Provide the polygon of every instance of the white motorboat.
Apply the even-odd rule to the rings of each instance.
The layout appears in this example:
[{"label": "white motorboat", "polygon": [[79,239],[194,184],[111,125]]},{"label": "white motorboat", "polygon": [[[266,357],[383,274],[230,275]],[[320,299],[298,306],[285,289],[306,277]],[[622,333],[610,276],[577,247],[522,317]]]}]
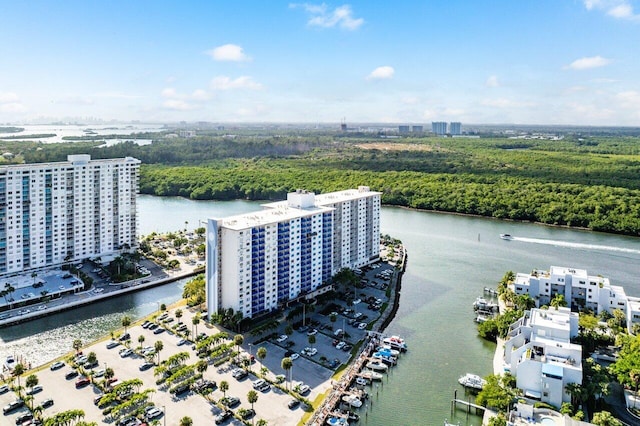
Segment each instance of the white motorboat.
[{"label": "white motorboat", "polygon": [[372,370],[377,371],[381,371],[385,372],[388,370],[388,366],[381,361],[379,360],[374,361],[372,360],[366,364],[366,367]]},{"label": "white motorboat", "polygon": [[357,377],[355,380],[356,384],[363,386],[369,385],[370,381],[362,377]]},{"label": "white motorboat", "polygon": [[504,240],[513,240],[513,236],[509,234],[505,234],[507,233],[503,234],[500,234],[500,238]]},{"label": "white motorboat", "polygon": [[473,304],[473,309],[476,311],[482,311],[489,312],[498,311],[499,307],[498,303],[489,301],[482,297],[477,297],[475,302]]},{"label": "white motorboat", "polygon": [[358,375],[361,377],[369,380],[376,381],[381,381],[383,377],[382,374],[369,370],[365,370]]},{"label": "white motorboat", "polygon": [[362,406],[362,402],[357,396],[353,395],[345,395],[342,397],[342,401],[350,406],[355,408],[359,408]]},{"label": "white motorboat", "polygon": [[392,336],[383,339],[383,344],[388,345],[393,349],[401,351],[406,351],[408,348],[405,342],[401,337],[397,336]]},{"label": "white motorboat", "polygon": [[481,390],[486,384],[486,380],[475,374],[468,373],[459,378],[458,381],[462,386],[473,389],[477,390]]}]

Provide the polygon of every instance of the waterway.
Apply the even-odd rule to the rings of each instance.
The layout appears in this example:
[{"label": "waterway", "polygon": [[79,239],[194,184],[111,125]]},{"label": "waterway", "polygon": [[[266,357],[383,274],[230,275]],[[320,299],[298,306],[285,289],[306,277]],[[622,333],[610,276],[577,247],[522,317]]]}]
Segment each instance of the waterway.
[{"label": "waterway", "polygon": [[[410,348],[382,385],[372,389],[371,405],[362,414],[362,424],[373,425],[441,425],[445,418],[462,425],[481,425],[480,417],[468,417],[461,411],[452,416],[449,408],[454,389],[463,390],[457,383],[458,377],[467,372],[486,375],[491,373],[494,345],[477,338],[472,303],[485,287],[494,287],[506,271],[524,272],[556,265],[586,269],[591,274],[608,276],[613,284],[623,286],[629,295],[640,296],[640,239],[539,225],[382,207],[382,232],[402,240],[409,253],[407,270],[403,278],[399,311],[386,331],[406,337]],[[180,297],[184,280],[161,287],[128,295],[39,320],[0,330],[0,360],[10,353],[24,356],[28,361],[38,364],[70,350],[73,339],[80,338],[87,341],[106,334],[118,326],[123,315],[139,317],[158,309],[158,303],[171,303]],[[198,227],[207,217],[222,217],[257,210],[260,203],[243,201],[213,202],[141,196],[139,200],[140,234]],[[516,238],[512,241],[500,240],[499,233],[509,233]]]}]

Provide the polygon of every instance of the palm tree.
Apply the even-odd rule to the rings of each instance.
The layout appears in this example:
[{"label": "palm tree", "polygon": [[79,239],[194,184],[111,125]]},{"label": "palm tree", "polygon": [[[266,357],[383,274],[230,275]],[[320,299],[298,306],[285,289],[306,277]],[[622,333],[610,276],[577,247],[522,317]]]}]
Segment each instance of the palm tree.
[{"label": "palm tree", "polygon": [[192,319],[192,323],[194,327],[195,325],[195,331],[194,336],[197,335],[197,325],[200,323],[201,319],[200,313],[198,311]]},{"label": "palm tree", "polygon": [[238,334],[234,336],[234,343],[237,348],[237,355],[236,362],[238,362],[239,356],[240,351],[239,350],[239,346],[244,342],[244,338],[243,335],[239,334]]},{"label": "palm tree", "polygon": [[37,384],[38,386],[39,381],[38,377],[34,374],[32,374],[27,377],[25,385],[32,390]]},{"label": "palm tree", "polygon": [[181,316],[182,318],[183,313],[181,309],[178,309],[175,311],[175,315],[176,319],[180,320]]},{"label": "palm tree", "polygon": [[[263,363],[263,361],[266,357],[267,353],[267,349],[265,347],[261,347],[257,350],[256,354],[261,363],[262,365]],[[261,366],[264,367],[264,365]]]},{"label": "palm tree", "polygon": [[200,373],[204,373],[208,368],[208,362],[204,360],[201,360],[196,363],[196,370]]},{"label": "palm tree", "polygon": [[105,373],[104,375],[105,379],[105,383],[106,383],[115,376],[115,373],[113,369],[109,367],[105,369]]},{"label": "palm tree", "polygon": [[156,352],[158,356],[158,365],[160,365],[160,353],[164,347],[162,341],[158,340],[155,344],[154,347]]},{"label": "palm tree", "polygon": [[316,336],[314,335],[310,335],[309,337],[308,335],[308,340],[309,344],[313,347],[313,346],[316,342]]},{"label": "palm tree", "polygon": [[[5,297],[5,302],[7,302],[7,300],[6,296],[10,296],[15,290],[15,288],[9,283],[5,283],[5,290],[4,288],[5,294],[2,295]],[[12,304],[9,300],[9,307],[11,310]]]},{"label": "palm tree", "polygon": [[180,421],[179,426],[191,426],[193,425],[193,421],[190,417],[186,416],[180,419]]},{"label": "palm tree", "polygon": [[142,345],[145,340],[145,336],[144,335],[140,335],[138,338],[138,341],[140,345],[140,348],[142,348]]},{"label": "palm tree", "polygon": [[78,353],[83,344],[81,339],[75,339],[72,344],[73,349]]},{"label": "palm tree", "polygon": [[91,365],[93,365],[97,364],[97,357],[96,353],[92,351],[87,356],[87,363]]},{"label": "palm tree", "polygon": [[288,373],[289,373],[289,386],[291,383],[291,370],[293,365],[293,361],[290,357],[286,357],[282,359],[281,363],[281,367]]},{"label": "palm tree", "polygon": [[268,422],[264,419],[259,419],[256,426],[267,426],[268,424]]},{"label": "palm tree", "polygon": [[[250,390],[247,394],[247,399],[251,406],[252,411],[254,407],[254,403],[258,401],[258,393],[254,390]],[[253,417],[252,419],[252,425],[253,423]]]},{"label": "palm tree", "polygon": [[226,398],[226,391],[230,390],[229,389],[229,383],[226,381],[221,381],[219,385],[219,389],[223,392],[223,398]]},{"label": "palm tree", "polygon": [[121,323],[124,328],[124,334],[128,333],[127,332],[127,328],[130,324],[131,326],[131,319],[130,317],[125,315],[122,319],[121,322]]},{"label": "palm tree", "polygon": [[18,379],[18,392],[20,393],[21,386],[20,383],[20,376],[25,372],[25,368],[23,364],[22,363],[18,363],[14,368],[12,375]]},{"label": "palm tree", "polygon": [[560,294],[556,294],[550,303],[550,306],[555,308],[556,310],[560,307],[566,307],[567,305],[564,295]]},{"label": "palm tree", "polygon": [[640,383],[640,370],[636,369],[632,369],[629,373],[630,378],[633,383],[635,387],[636,398],[634,398],[634,404],[633,408],[637,407],[636,406],[636,403],[638,390],[638,386]]}]

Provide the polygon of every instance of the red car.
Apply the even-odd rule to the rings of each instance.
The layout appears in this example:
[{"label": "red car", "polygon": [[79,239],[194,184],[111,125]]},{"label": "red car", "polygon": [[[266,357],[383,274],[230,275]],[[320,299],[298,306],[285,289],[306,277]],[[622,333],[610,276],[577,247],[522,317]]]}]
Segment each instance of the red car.
[{"label": "red car", "polygon": [[86,377],[82,376],[84,377],[80,377],[75,383],[75,387],[77,388],[81,388],[87,386],[89,383],[90,385],[90,380]]}]

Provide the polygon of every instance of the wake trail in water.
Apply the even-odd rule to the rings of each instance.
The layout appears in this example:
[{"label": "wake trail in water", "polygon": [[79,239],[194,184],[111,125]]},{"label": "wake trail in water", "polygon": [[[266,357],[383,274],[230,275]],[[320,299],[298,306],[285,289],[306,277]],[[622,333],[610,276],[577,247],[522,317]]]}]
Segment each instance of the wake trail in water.
[{"label": "wake trail in water", "polygon": [[570,242],[555,240],[539,239],[535,238],[517,237],[513,236],[511,240],[516,241],[538,244],[550,245],[554,246],[590,250],[598,250],[615,252],[636,254],[640,254],[640,250],[632,249],[621,247],[610,246],[591,244],[587,244]]}]

